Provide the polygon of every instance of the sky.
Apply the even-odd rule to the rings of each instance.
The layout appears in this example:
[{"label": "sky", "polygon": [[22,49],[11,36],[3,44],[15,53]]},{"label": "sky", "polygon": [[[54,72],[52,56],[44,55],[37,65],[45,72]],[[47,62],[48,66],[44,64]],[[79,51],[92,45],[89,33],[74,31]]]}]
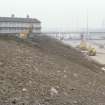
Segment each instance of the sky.
[{"label": "sky", "polygon": [[68,31],[75,30],[86,29],[87,27],[87,20],[88,22],[88,26],[90,29],[105,28],[105,0],[0,0],[0,16],[5,17],[3,16],[9,17],[12,15],[10,14],[15,14],[16,17],[26,17],[27,13],[28,15],[29,13],[30,17],[39,19],[42,23],[42,31]]}]

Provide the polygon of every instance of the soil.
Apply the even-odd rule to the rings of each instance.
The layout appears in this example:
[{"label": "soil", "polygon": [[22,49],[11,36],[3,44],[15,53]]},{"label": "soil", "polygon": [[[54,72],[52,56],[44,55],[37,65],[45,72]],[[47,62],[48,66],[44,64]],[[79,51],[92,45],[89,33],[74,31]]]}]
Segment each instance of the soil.
[{"label": "soil", "polygon": [[50,38],[46,36],[35,36],[35,38],[26,40],[21,40],[17,38],[9,37],[1,37],[0,40],[0,105],[105,105],[105,75],[104,71],[101,70],[102,65],[87,59],[87,58],[78,51],[69,46],[64,45],[55,39]]}]

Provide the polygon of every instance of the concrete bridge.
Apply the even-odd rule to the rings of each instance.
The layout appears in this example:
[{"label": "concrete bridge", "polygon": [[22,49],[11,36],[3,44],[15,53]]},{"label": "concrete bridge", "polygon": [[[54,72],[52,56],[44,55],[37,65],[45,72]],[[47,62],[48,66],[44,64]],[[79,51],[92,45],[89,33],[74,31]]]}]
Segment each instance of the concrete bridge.
[{"label": "concrete bridge", "polygon": [[[47,32],[43,32],[43,33],[50,34],[87,34],[87,31],[67,31],[65,32],[66,31],[62,32],[58,31],[60,32],[48,31]],[[97,34],[103,34],[104,33],[105,35],[105,31],[90,31],[88,33],[92,34],[90,33]]]}]

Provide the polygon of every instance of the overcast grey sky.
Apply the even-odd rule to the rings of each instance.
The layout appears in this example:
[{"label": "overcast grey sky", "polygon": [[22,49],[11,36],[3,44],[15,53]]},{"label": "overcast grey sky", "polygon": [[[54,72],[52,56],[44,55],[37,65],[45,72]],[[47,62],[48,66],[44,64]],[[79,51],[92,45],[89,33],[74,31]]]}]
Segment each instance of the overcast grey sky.
[{"label": "overcast grey sky", "polygon": [[92,28],[102,28],[103,25],[104,27],[105,19],[105,0],[0,0],[0,15],[3,16],[11,16],[12,12],[13,13],[18,17],[25,17],[28,13],[31,17],[40,19],[42,22],[42,26],[43,30],[74,30],[82,28],[86,28],[87,18],[87,10],[88,12],[89,27]]}]

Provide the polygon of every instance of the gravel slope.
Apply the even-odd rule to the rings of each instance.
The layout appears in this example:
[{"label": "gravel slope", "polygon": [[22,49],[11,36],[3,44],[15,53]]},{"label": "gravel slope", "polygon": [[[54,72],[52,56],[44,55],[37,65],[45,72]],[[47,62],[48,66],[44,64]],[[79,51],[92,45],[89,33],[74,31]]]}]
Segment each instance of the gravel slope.
[{"label": "gravel slope", "polygon": [[104,105],[105,101],[105,76],[104,72],[101,71],[101,65],[97,64],[94,62],[86,60],[84,56],[79,52],[68,46],[66,46],[62,44],[54,39],[51,39],[47,37],[39,36],[41,37],[37,36],[35,38],[27,41],[23,41],[18,39],[12,38],[0,38],[0,105]]}]

